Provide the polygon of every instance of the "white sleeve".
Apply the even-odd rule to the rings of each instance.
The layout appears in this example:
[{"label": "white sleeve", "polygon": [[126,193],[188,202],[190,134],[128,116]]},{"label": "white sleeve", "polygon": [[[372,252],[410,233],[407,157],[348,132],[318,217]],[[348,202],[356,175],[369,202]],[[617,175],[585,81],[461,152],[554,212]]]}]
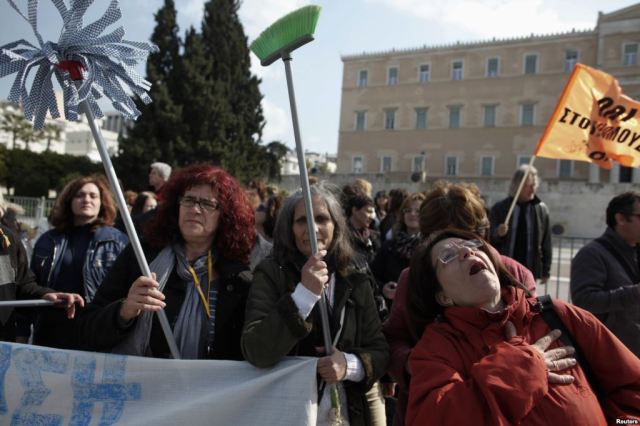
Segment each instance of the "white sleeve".
[{"label": "white sleeve", "polygon": [[294,302],[299,309],[299,313],[303,320],[307,319],[316,303],[319,301],[321,296],[314,293],[306,288],[302,283],[298,283],[294,291],[291,296]]},{"label": "white sleeve", "polygon": [[348,380],[354,382],[359,382],[363,380],[365,376],[364,368],[360,359],[356,355],[349,353],[343,353],[347,362],[347,372],[344,380]]}]

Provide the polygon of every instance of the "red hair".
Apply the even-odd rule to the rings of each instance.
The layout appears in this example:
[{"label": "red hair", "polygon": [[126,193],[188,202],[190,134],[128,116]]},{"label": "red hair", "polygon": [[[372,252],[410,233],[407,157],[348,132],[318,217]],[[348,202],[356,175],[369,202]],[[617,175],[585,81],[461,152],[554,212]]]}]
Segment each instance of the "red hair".
[{"label": "red hair", "polygon": [[174,242],[183,241],[178,224],[179,210],[178,199],[190,188],[200,185],[210,185],[217,193],[217,199],[220,204],[219,224],[213,245],[217,248],[221,256],[231,260],[247,262],[256,237],[255,222],[255,216],[239,183],[224,170],[208,165],[201,164],[185,167],[171,174],[170,180],[162,187],[163,201],[158,205],[156,217],[145,227],[144,236],[151,246],[160,249]]}]

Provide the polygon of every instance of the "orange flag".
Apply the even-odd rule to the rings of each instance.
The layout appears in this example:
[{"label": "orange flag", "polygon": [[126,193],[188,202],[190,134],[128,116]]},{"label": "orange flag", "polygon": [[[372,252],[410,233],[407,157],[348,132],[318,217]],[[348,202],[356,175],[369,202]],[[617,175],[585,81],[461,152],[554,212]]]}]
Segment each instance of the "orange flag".
[{"label": "orange flag", "polygon": [[536,148],[535,155],[548,158],[586,161],[599,164],[603,168],[610,169],[614,160],[624,166],[633,167],[640,166],[640,104],[623,94],[616,79],[610,75],[582,64],[577,64],[574,69],[556,107]]}]

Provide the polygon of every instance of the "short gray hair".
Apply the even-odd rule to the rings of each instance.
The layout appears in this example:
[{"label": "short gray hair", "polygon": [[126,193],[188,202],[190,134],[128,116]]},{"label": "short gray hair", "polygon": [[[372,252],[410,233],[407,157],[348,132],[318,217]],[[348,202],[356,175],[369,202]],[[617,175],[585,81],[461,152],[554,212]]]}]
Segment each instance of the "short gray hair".
[{"label": "short gray hair", "polygon": [[[333,240],[327,254],[326,261],[330,268],[344,274],[350,266],[354,255],[350,237],[350,232],[340,204],[336,195],[339,189],[328,184],[321,183],[310,186],[311,197],[318,197],[324,201],[334,224]],[[273,254],[277,262],[281,265],[291,262],[297,264],[302,257],[296,245],[293,229],[293,222],[296,205],[303,200],[303,190],[299,190],[286,199],[280,211],[274,227],[273,236]]]},{"label": "short gray hair", "polygon": [[155,162],[150,165],[150,169],[155,169],[159,174],[165,181],[168,180],[171,174],[172,170],[171,166],[166,163],[160,162]]},{"label": "short gray hair", "polygon": [[515,171],[510,184],[509,193],[510,196],[514,196],[527,170],[529,170],[528,179],[534,179],[534,188],[537,189],[539,185],[540,181],[537,170],[534,166],[530,166],[526,164],[523,164]]}]

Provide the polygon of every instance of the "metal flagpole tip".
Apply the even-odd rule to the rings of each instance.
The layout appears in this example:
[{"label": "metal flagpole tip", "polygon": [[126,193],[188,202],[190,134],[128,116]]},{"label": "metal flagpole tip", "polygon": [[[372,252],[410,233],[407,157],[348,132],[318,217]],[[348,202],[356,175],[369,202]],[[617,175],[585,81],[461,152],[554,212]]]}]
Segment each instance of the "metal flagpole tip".
[{"label": "metal flagpole tip", "polygon": [[[107,29],[119,21],[122,16],[118,0],[111,0],[102,16],[88,25],[84,25],[85,14],[95,0],[72,0],[69,8],[63,0],[52,1],[64,23],[58,41],[44,41],[37,28],[37,1],[29,1],[27,14],[23,13],[14,0],[5,0],[32,28],[37,40],[37,46],[23,39],[0,46],[0,76],[17,74],[7,100],[23,105],[25,118],[33,122],[34,130],[43,129],[47,114],[54,118],[60,117],[52,82],[54,75],[62,89],[64,100],[64,117],[72,122],[79,120],[81,102],[86,101],[97,118],[105,116],[96,101],[104,96],[110,100],[114,108],[127,118],[135,119],[141,114],[128,93],[133,93],[145,103],[152,102],[147,92],[152,85],[135,71],[136,66],[146,60],[149,54],[157,51],[157,47],[150,43],[124,40],[124,28],[120,26],[112,30]],[[32,71],[36,73],[34,78],[29,78]],[[81,81],[78,87],[73,81]],[[76,61],[84,71],[80,71]],[[26,88],[30,82],[31,88]]]}]

